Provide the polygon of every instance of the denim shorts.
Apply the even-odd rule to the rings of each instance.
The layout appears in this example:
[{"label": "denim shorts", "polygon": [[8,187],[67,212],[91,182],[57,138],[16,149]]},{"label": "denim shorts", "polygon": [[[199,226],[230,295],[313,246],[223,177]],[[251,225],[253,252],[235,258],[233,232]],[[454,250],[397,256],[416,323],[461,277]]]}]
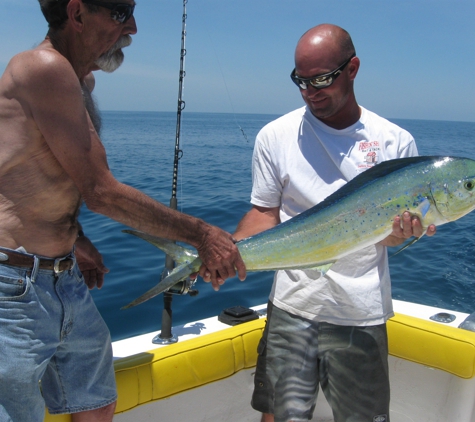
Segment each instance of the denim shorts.
[{"label": "denim shorts", "polygon": [[81,273],[75,263],[71,270],[62,272],[57,275],[52,271],[0,265],[0,422],[43,422],[46,404],[51,414],[73,413],[101,408],[117,400],[110,334],[92,299]]},{"label": "denim shorts", "polygon": [[263,413],[274,414],[274,422],[305,421],[312,419],[318,392],[320,386],[332,409],[335,422],[389,422],[389,400],[390,396],[388,370],[388,356],[386,324],[364,327],[350,327],[312,321],[288,313],[269,303],[267,324],[258,348],[259,353],[255,377],[255,387],[252,400],[253,408]]}]

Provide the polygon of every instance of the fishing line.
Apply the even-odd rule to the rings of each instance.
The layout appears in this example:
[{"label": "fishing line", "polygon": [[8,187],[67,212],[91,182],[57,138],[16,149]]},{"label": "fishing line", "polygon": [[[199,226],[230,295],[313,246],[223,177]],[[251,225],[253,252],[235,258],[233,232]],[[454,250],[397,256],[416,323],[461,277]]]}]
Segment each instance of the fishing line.
[{"label": "fishing line", "polygon": [[[236,116],[235,110],[233,104],[229,91],[224,75],[219,59],[219,57],[213,44],[212,39],[208,30],[206,30],[211,45],[216,58],[221,75],[225,88],[231,107],[233,113],[233,117],[236,124],[240,130],[246,142],[249,142],[248,139],[247,135],[244,130],[238,122]],[[208,28],[207,25],[206,28]]]}]

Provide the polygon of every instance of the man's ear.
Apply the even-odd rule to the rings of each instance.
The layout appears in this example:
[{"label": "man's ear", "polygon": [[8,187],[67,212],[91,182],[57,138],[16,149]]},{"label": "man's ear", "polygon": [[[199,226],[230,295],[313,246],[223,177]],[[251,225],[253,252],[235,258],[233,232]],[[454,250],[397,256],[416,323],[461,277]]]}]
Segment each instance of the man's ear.
[{"label": "man's ear", "polygon": [[360,61],[358,57],[354,57],[349,64],[350,72],[350,76],[351,80],[354,80],[355,79],[359,69],[360,65]]},{"label": "man's ear", "polygon": [[79,32],[82,32],[83,28],[83,17],[85,5],[79,0],[70,0],[67,6],[67,11],[68,19],[73,28]]}]

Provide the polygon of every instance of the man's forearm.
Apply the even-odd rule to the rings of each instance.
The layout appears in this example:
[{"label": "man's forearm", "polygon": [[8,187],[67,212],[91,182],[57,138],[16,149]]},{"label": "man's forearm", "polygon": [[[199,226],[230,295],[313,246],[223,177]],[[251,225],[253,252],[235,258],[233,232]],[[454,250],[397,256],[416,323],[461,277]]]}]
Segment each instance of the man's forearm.
[{"label": "man's forearm", "polygon": [[266,208],[254,206],[243,218],[242,218],[237,227],[234,236],[237,240],[240,240],[269,229],[280,223],[279,214],[279,208]]},{"label": "man's forearm", "polygon": [[154,200],[136,189],[121,183],[117,182],[112,189],[108,189],[104,194],[84,198],[87,207],[93,211],[107,216],[123,224],[158,237],[185,242],[197,248],[199,247],[206,232],[210,226],[202,220],[172,209],[161,203]]}]

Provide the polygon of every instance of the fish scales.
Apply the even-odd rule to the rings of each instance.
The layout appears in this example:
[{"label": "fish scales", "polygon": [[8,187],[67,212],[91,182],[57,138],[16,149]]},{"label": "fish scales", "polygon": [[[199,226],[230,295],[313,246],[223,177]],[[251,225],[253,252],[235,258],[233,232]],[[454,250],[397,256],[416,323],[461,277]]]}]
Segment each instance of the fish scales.
[{"label": "fish scales", "polygon": [[[457,219],[475,209],[475,161],[467,158],[422,156],[385,161],[360,174],[317,205],[291,219],[268,230],[240,241],[237,245],[248,271],[313,268],[332,263],[345,256],[381,241],[391,233],[394,217],[407,211],[419,217],[424,228],[432,224],[438,226]],[[178,246],[173,249],[173,255],[180,265],[168,277],[126,307],[134,306],[160,293],[185,278],[183,274],[191,274],[199,269],[201,262],[196,252]],[[168,241],[128,229],[127,232],[143,238],[166,252]],[[181,258],[177,249],[183,250]]]},{"label": "fish scales", "polygon": [[334,261],[353,252],[383,240],[391,233],[393,218],[406,210],[419,216],[426,227],[430,224],[442,224],[446,222],[445,218],[436,211],[423,217],[418,210],[420,203],[426,200],[431,201],[429,177],[426,167],[432,165],[432,161],[419,157],[413,160],[394,160],[386,166],[380,165],[376,166],[349,182],[328,198],[300,215],[267,231],[244,240],[238,244],[239,249],[248,270],[268,270],[302,268],[307,268]]}]

